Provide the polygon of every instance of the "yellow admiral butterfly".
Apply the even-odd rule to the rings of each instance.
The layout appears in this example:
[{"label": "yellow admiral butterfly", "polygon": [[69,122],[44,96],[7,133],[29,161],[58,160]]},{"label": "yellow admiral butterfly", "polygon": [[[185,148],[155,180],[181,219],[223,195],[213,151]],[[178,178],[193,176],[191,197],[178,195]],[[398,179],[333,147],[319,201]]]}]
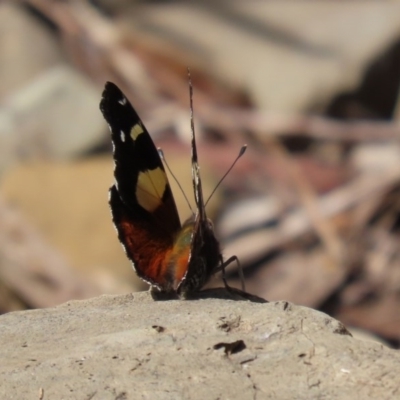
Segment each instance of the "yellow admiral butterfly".
[{"label": "yellow admiral butterfly", "polygon": [[235,256],[224,262],[221,253],[219,244],[214,234],[212,222],[206,216],[197,156],[197,151],[192,119],[192,176],[197,212],[181,226],[176,206],[164,168],[158,152],[148,132],[136,112],[122,92],[115,84],[107,82],[103,93],[100,108],[110,128],[113,147],[115,185],[111,186],[109,200],[114,224],[117,230],[119,239],[138,276],[151,285],[152,289],[162,292],[175,293],[181,296],[200,290],[213,273],[221,270],[234,259],[238,260]]}]

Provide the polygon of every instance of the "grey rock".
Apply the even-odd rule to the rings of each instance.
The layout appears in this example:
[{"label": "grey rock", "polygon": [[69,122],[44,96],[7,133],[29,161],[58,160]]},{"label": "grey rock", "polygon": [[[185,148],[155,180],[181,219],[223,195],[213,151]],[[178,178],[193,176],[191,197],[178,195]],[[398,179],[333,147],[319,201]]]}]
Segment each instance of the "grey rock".
[{"label": "grey rock", "polygon": [[[265,304],[208,297],[190,301],[153,301],[148,293],[136,293],[123,296],[103,296],[83,301],[72,301],[54,308],[10,313],[0,317],[1,371],[0,399],[38,399],[40,395],[45,399],[311,399],[373,399],[394,398],[398,397],[399,353],[379,343],[354,339],[341,323],[320,312],[281,301]],[[227,297],[225,291],[221,289],[219,295]]]}]

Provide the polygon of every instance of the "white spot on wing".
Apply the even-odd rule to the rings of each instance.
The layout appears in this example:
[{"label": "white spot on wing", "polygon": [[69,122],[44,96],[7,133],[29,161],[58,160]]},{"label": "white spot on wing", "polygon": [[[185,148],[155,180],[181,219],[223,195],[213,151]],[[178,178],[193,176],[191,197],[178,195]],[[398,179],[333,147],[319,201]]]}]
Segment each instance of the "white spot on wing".
[{"label": "white spot on wing", "polygon": [[125,142],[126,139],[125,134],[121,129],[120,133],[121,141],[124,142]]},{"label": "white spot on wing", "polygon": [[120,100],[118,100],[118,103],[124,106],[125,104],[126,106],[127,101],[125,97],[124,97]]}]

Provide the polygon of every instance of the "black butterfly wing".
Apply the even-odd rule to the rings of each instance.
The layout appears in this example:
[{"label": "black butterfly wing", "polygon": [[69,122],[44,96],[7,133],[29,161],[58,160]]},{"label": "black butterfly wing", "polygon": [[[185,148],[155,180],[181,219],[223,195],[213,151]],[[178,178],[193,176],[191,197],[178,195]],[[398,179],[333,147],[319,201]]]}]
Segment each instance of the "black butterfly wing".
[{"label": "black butterfly wing", "polygon": [[136,112],[122,92],[115,84],[108,82],[103,92],[100,108],[110,128],[113,147],[115,185],[110,188],[110,197],[109,201],[115,226],[120,240],[139,277],[162,290],[171,290],[174,280],[166,260],[173,247],[174,237],[181,227],[177,210],[166,174],[157,150],[148,132]]}]

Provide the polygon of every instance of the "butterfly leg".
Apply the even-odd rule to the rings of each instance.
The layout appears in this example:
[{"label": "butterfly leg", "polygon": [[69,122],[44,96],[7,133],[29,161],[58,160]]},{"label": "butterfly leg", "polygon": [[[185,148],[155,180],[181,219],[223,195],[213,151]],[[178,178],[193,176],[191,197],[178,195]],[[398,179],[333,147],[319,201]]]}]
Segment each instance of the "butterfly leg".
[{"label": "butterfly leg", "polygon": [[227,289],[229,287],[226,279],[226,273],[224,263],[222,256],[221,254],[220,257],[220,264],[221,262],[219,269],[221,268],[222,275],[222,279],[225,287]]},{"label": "butterfly leg", "polygon": [[245,291],[245,283],[243,269],[237,256],[236,255],[232,256],[226,260],[224,262],[221,254],[220,257],[221,263],[220,265],[217,270],[217,271],[221,270],[222,272],[222,278],[225,286],[228,290],[229,286],[226,280],[226,273],[225,268],[230,264],[235,261],[236,261],[238,268],[241,284],[242,291],[246,292]]}]

